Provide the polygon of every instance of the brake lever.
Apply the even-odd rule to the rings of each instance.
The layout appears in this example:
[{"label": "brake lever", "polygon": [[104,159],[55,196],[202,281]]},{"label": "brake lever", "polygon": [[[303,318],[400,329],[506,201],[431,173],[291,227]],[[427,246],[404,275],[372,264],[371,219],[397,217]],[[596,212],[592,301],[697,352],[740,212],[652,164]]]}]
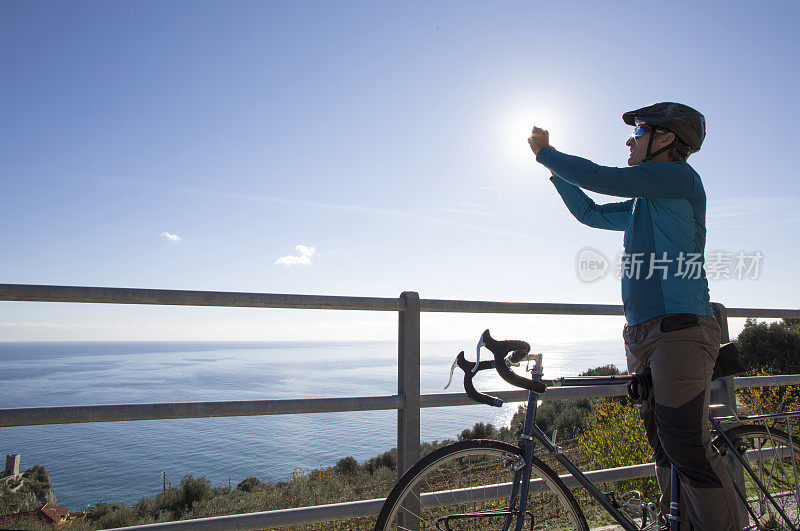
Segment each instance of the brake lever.
[{"label": "brake lever", "polygon": [[476,347],[476,361],[474,366],[471,372],[475,373],[478,369],[478,368],[480,361],[480,348],[485,345],[482,334],[481,336]]},{"label": "brake lever", "polygon": [[456,358],[451,366],[450,375],[447,385],[444,388],[444,390],[448,389],[452,382],[452,378],[454,373],[454,371],[457,366],[458,362],[458,358]]}]

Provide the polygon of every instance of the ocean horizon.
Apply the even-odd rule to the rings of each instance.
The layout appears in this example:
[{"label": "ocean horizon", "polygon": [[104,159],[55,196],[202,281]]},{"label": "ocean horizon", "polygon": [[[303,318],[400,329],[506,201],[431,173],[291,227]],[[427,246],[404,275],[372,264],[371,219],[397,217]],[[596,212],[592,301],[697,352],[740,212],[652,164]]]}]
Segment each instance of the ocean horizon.
[{"label": "ocean horizon", "polygon": [[[163,475],[175,487],[186,474],[206,477],[215,486],[232,485],[252,476],[275,482],[287,479],[293,471],[334,465],[340,459],[351,455],[361,462],[396,446],[396,410],[378,411],[157,420],[14,427],[0,428],[0,452],[21,454],[22,470],[39,464],[47,468],[60,505],[76,511],[99,502],[130,504],[163,490]],[[397,393],[397,341],[281,341],[239,342],[135,341],[0,342],[0,408],[76,405],[335,397],[389,395]],[[576,375],[588,368],[612,363],[624,370],[624,353],[620,339],[557,345],[536,345],[535,350],[545,352],[545,377]],[[520,404],[514,402],[499,409],[481,405],[422,409],[421,436],[423,442],[451,438],[478,422],[507,425]],[[462,349],[474,358],[474,341],[421,342],[421,388],[423,393],[464,391],[457,385],[443,392],[454,356]],[[494,374],[482,376],[475,384],[484,391],[510,388]]]}]

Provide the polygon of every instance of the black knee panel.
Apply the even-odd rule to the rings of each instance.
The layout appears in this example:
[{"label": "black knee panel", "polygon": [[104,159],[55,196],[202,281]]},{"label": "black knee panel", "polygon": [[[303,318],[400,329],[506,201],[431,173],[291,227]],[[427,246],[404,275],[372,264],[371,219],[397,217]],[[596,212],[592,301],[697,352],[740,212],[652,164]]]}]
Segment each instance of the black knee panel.
[{"label": "black knee panel", "polygon": [[664,451],[658,436],[657,427],[655,421],[654,413],[650,405],[643,410],[640,405],[640,416],[645,426],[645,431],[648,442],[653,451],[653,458],[658,467],[667,467],[671,465],[669,459]]},{"label": "black knee panel", "polygon": [[703,417],[704,391],[687,403],[677,408],[667,407],[656,402],[654,408],[659,440],[670,461],[677,467],[682,479],[692,486],[699,488],[712,488],[721,487],[721,483],[706,457],[705,448],[702,442]]}]

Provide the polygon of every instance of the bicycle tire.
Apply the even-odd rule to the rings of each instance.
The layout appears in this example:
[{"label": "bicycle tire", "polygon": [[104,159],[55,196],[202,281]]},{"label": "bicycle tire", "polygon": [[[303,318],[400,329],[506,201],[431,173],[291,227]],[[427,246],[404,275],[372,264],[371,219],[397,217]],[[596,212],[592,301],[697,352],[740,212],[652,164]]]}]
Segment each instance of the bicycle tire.
[{"label": "bicycle tire", "polygon": [[[466,440],[447,445],[427,455],[406,472],[391,491],[383,505],[374,529],[378,531],[414,529],[447,529],[436,525],[436,520],[450,515],[450,529],[466,530],[473,529],[502,529],[509,516],[505,515],[486,516],[489,512],[507,509],[514,468],[524,464],[524,458],[519,447],[493,440]],[[526,512],[524,529],[570,529],[588,531],[589,527],[578,503],[558,475],[546,464],[534,456],[531,465],[531,480],[542,480],[531,484]]]},{"label": "bicycle tire", "polygon": [[[797,436],[790,437],[783,431],[761,425],[741,425],[724,431],[738,453],[748,452],[748,462],[767,490],[791,521],[791,526],[780,515],[750,475],[743,470],[745,501],[748,507],[748,520],[742,527],[747,530],[760,529],[800,529],[800,520],[798,503],[797,482],[800,471],[800,443]],[[729,470],[734,470],[731,465],[738,461],[730,455],[731,448],[720,435],[714,441],[714,445],[719,451]],[[776,449],[783,449],[782,455],[776,454]]]}]

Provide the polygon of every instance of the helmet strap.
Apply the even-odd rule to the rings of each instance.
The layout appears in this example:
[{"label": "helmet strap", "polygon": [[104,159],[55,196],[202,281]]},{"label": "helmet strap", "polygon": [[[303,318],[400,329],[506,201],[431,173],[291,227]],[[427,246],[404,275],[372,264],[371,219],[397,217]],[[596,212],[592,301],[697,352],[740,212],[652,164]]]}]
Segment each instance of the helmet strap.
[{"label": "helmet strap", "polygon": [[648,162],[661,153],[666,151],[672,147],[677,139],[677,135],[671,143],[667,145],[653,153],[651,151],[652,146],[655,135],[656,129],[652,127],[648,143],[646,155],[643,159],[642,163]]}]

